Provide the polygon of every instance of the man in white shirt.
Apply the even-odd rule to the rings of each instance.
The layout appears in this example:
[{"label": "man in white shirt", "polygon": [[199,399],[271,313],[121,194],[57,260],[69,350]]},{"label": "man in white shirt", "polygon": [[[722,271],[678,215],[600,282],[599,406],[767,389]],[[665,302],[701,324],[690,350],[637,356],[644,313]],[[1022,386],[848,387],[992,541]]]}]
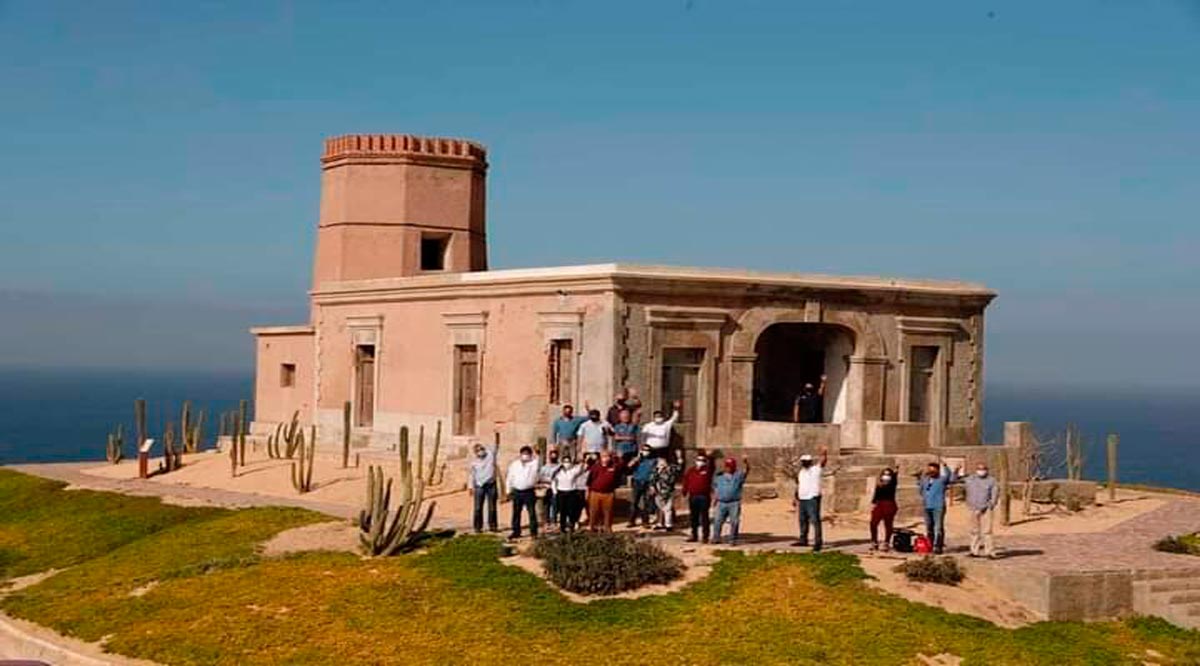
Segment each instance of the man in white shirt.
[{"label": "man in white shirt", "polygon": [[521,537],[521,511],[527,509],[530,533],[535,537],[539,534],[536,513],[536,499],[535,488],[539,479],[540,466],[531,446],[523,446],[520,450],[520,456],[509,465],[506,480],[506,485],[509,497],[512,502],[512,519],[510,539],[517,539]]},{"label": "man in white shirt", "polygon": [[651,422],[641,426],[641,432],[643,443],[651,449],[651,455],[660,458],[667,458],[671,440],[672,428],[680,414],[681,401],[674,401],[673,406],[673,412],[670,418],[666,419],[663,411],[655,411]]},{"label": "man in white shirt", "polygon": [[823,544],[820,506],[821,500],[821,485],[823,470],[828,460],[828,448],[823,446],[819,449],[820,458],[819,462],[814,461],[813,455],[803,454],[800,459],[800,469],[797,475],[797,497],[799,509],[799,540],[792,545],[802,547],[808,546],[808,534],[810,522],[812,524],[814,536],[812,552],[820,552]]},{"label": "man in white shirt", "polygon": [[577,431],[577,441],[582,442],[585,453],[598,454],[602,451],[608,449],[609,438],[612,433],[612,427],[608,422],[601,420],[600,410],[590,409],[588,413],[588,419],[581,424]]}]

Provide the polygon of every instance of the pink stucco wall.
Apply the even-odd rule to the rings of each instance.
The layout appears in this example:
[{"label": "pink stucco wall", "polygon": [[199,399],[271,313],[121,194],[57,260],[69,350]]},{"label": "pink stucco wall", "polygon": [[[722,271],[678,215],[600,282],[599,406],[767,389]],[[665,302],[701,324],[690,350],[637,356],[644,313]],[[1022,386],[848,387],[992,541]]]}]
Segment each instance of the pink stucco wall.
[{"label": "pink stucco wall", "polygon": [[[284,333],[260,333],[256,336],[257,366],[255,386],[254,420],[261,423],[274,423],[289,420],[294,412],[299,411],[301,422],[311,423],[313,414],[314,372],[313,337],[312,332],[296,331]],[[295,365],[296,369],[293,385],[289,387],[281,386],[281,366],[286,363]]]}]

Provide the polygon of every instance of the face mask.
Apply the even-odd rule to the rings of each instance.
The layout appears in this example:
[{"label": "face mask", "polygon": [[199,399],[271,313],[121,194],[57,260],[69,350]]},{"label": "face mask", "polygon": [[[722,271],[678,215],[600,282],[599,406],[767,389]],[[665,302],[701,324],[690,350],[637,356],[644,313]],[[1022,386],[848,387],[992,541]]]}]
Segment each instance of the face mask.
[{"label": "face mask", "polygon": [[530,455],[524,454],[522,456],[521,454],[521,459],[523,462],[527,462],[531,461],[532,457]]},{"label": "face mask", "polygon": [[890,483],[890,482],[892,478],[890,475],[885,475],[881,477],[881,482],[887,484],[885,483]]},{"label": "face mask", "polygon": [[704,467],[708,464],[707,463],[704,459],[698,459],[695,464],[699,467]]},{"label": "face mask", "polygon": [[486,457],[486,452],[482,451],[478,451],[476,454],[478,458],[482,459]]},{"label": "face mask", "polygon": [[666,420],[662,417],[655,417],[654,419],[654,423],[660,425],[664,423],[665,421]]},{"label": "face mask", "polygon": [[987,470],[976,470],[976,475],[979,477],[986,477],[988,473]]}]

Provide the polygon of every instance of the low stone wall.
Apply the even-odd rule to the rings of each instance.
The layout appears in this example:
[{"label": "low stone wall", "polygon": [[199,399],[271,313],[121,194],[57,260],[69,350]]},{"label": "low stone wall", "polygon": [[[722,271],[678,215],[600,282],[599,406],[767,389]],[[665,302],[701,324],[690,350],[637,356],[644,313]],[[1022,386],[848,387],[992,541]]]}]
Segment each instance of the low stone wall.
[{"label": "low stone wall", "polygon": [[767,448],[779,450],[794,450],[814,453],[823,446],[827,447],[831,456],[836,456],[840,450],[841,434],[840,424],[805,424],[785,422],[753,421],[746,421],[743,427],[742,448]]},{"label": "low stone wall", "polygon": [[929,450],[930,427],[925,423],[887,422],[883,421],[868,421],[866,428],[866,448],[889,455],[898,454],[913,454],[925,452]]},{"label": "low stone wall", "polygon": [[1042,619],[1053,621],[1090,621],[1109,620],[1133,614],[1133,571],[1048,572],[1026,568],[1015,573],[1012,569],[968,565],[968,575],[981,578],[1031,610]]}]

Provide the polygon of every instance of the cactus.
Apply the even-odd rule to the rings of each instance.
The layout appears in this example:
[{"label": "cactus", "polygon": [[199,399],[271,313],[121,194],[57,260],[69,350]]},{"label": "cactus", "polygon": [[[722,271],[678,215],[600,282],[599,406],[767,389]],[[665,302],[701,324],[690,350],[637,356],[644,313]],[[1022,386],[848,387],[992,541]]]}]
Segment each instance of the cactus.
[{"label": "cactus", "polygon": [[181,442],[177,441],[176,433],[173,422],[168,422],[165,427],[163,436],[164,456],[163,462],[161,468],[164,474],[178,469],[182,466],[182,449]]},{"label": "cactus", "polygon": [[240,423],[235,417],[231,418],[230,441],[229,451],[231,464],[231,476],[236,477],[238,464],[238,447]]},{"label": "cactus", "polygon": [[1074,424],[1068,424],[1066,428],[1065,439],[1067,478],[1071,480],[1078,480],[1082,478],[1083,458],[1083,444],[1081,435],[1078,427]]},{"label": "cactus", "polygon": [[278,423],[274,434],[268,437],[267,444],[267,453],[270,458],[293,458],[296,452],[298,441],[297,437],[301,430],[299,419],[299,412],[297,409],[293,414],[290,422],[286,424]]},{"label": "cactus", "polygon": [[135,442],[135,450],[140,451],[143,444],[148,436],[148,432],[146,424],[146,401],[140,398],[135,401],[135,426],[137,438]]},{"label": "cactus", "polygon": [[113,464],[117,464],[123,459],[124,455],[123,424],[118,424],[115,432],[109,434],[107,439],[106,454],[106,459]]},{"label": "cactus", "polygon": [[351,402],[347,401],[343,404],[342,454],[342,465],[344,469],[349,466],[349,459],[351,435]]},{"label": "cactus", "polygon": [[[407,428],[402,428],[400,440],[400,473],[398,477],[398,500],[396,510],[392,513],[390,506],[394,478],[385,479],[382,467],[369,466],[367,479],[366,506],[360,513],[359,519],[360,541],[363,551],[370,556],[388,556],[416,548],[424,538],[437,502],[431,502],[426,506],[424,500],[425,486],[419,466],[415,469],[408,455]],[[439,443],[435,439],[434,457]]]},{"label": "cactus", "polygon": [[1108,434],[1106,441],[1106,457],[1107,477],[1108,493],[1110,501],[1116,501],[1117,476],[1118,470],[1118,459],[1117,455],[1119,443],[1119,434]]},{"label": "cactus", "polygon": [[203,444],[203,430],[206,417],[206,411],[201,409],[196,420],[193,423],[190,433],[190,445],[189,452],[195,452],[199,451]]},{"label": "cactus", "polygon": [[191,413],[191,401],[185,400],[182,404],[181,413],[180,432],[182,443],[182,448],[189,453],[194,452],[193,443],[191,439],[192,430]]},{"label": "cactus", "polygon": [[428,469],[426,483],[433,486],[437,465],[438,451],[440,447],[440,443],[442,432],[442,422],[438,420],[436,426],[434,446]]},{"label": "cactus", "polygon": [[238,414],[239,423],[238,432],[238,443],[237,447],[238,453],[238,465],[245,467],[245,452],[246,436],[248,428],[247,411],[247,400],[240,400]]},{"label": "cactus", "polygon": [[298,460],[291,464],[291,477],[294,488],[301,494],[308,492],[312,489],[312,479],[315,454],[316,434],[316,428],[314,425],[311,429],[311,435],[306,447],[305,437],[302,429],[297,436]]}]

